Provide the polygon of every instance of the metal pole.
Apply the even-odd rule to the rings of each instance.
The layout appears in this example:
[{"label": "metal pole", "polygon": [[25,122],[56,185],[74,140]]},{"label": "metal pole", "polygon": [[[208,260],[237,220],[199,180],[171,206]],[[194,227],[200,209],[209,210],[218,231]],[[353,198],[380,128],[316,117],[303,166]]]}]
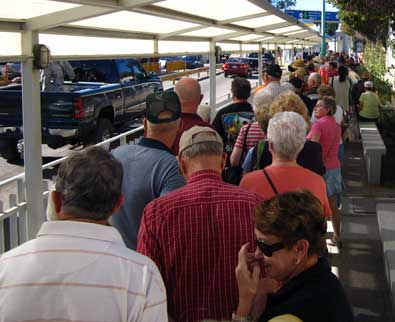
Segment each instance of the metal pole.
[{"label": "metal pole", "polygon": [[211,120],[213,120],[215,116],[216,110],[216,67],[215,46],[215,41],[210,41],[209,56],[209,75],[210,93],[209,104],[211,108]]},{"label": "metal pole", "polygon": [[22,53],[28,57],[22,64],[22,96],[23,118],[24,154],[26,190],[27,212],[27,238],[31,239],[35,237],[39,229],[44,217],[42,174],[42,159],[41,146],[42,142],[41,123],[40,81],[40,75],[39,70],[33,69],[33,62],[32,53],[34,44],[38,44],[38,32],[24,31],[22,34]]},{"label": "metal pole", "polygon": [[261,86],[263,82],[262,75],[263,77],[263,63],[262,46],[263,46],[262,42],[259,42],[258,57],[258,85]]},{"label": "metal pole", "polygon": [[325,0],[323,0],[322,4],[321,29],[322,40],[321,47],[321,55],[324,56],[326,55],[326,41],[325,36],[326,32],[325,23],[325,17],[326,13],[325,6]]}]

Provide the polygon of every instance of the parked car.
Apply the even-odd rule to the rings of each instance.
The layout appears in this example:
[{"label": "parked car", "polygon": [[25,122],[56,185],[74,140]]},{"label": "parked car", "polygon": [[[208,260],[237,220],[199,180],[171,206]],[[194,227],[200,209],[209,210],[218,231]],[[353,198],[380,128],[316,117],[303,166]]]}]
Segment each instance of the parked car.
[{"label": "parked car", "polygon": [[[270,52],[266,52],[262,54],[262,62],[264,66],[268,64],[273,64],[275,63],[275,59],[272,53]],[[248,56],[248,58],[258,59],[258,53],[249,53]]]},{"label": "parked car", "polygon": [[[55,149],[65,145],[81,143],[85,145],[97,143],[112,136],[114,132],[119,132],[133,122],[135,118],[141,116],[145,111],[145,97],[153,92],[163,90],[162,83],[158,77],[146,73],[140,64],[135,59],[113,59],[111,60],[71,61],[75,74],[74,82],[65,81],[63,91],[41,92],[41,115],[43,143]],[[4,128],[0,136],[0,154],[7,160],[15,160],[19,158],[18,144],[23,137],[22,128],[22,88],[20,84],[13,84],[0,89],[0,128]]]},{"label": "parked car", "polygon": [[248,59],[246,58],[236,58],[230,57],[223,66],[224,74],[225,77],[228,77],[230,75],[235,75],[239,76],[248,77],[252,75],[253,70]]},{"label": "parked car", "polygon": [[197,68],[204,67],[204,65],[201,54],[197,56],[182,56],[181,59],[186,62],[186,69],[193,69]]}]

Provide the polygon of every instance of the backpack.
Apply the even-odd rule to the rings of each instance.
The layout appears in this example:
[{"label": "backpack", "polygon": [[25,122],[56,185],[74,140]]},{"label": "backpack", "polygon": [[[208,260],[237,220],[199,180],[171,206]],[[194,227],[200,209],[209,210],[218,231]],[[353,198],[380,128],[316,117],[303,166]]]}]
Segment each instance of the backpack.
[{"label": "backpack", "polygon": [[265,140],[261,140],[254,146],[253,150],[252,161],[252,169],[255,170],[263,169],[262,160],[264,148],[266,144],[267,141]]}]

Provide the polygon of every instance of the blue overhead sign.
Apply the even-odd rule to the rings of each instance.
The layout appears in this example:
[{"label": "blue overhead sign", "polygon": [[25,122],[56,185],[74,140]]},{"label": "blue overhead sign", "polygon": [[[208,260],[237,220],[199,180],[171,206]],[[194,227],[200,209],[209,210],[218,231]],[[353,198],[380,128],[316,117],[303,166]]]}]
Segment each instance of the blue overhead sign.
[{"label": "blue overhead sign", "polygon": [[[321,20],[321,11],[296,10],[285,10],[285,13],[299,20],[310,20],[316,22],[320,22]],[[340,22],[339,16],[339,12],[326,12],[325,17],[326,21],[329,22]]]}]

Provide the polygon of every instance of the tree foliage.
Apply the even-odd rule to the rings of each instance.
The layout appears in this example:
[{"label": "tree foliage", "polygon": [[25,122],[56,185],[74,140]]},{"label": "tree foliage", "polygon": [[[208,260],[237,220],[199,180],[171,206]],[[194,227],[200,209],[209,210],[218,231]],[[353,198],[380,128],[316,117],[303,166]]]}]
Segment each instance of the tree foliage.
[{"label": "tree foliage", "polygon": [[277,8],[282,10],[291,8],[292,7],[296,5],[296,0],[269,0],[269,2]]},{"label": "tree foliage", "polygon": [[329,0],[329,2],[339,8],[343,31],[350,34],[354,34],[358,32],[364,36],[369,40],[376,42],[378,41],[383,44],[386,45],[388,37],[388,26],[395,21],[395,0]]}]

